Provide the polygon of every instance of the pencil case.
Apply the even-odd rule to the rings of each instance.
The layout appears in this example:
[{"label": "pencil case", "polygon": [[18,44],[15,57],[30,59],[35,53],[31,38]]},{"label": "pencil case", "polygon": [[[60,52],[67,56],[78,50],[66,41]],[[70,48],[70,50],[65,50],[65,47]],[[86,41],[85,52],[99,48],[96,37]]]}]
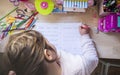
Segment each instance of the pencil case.
[{"label": "pencil case", "polygon": [[99,19],[98,26],[99,31],[104,32],[120,32],[120,14],[116,13],[111,13],[106,16]]}]

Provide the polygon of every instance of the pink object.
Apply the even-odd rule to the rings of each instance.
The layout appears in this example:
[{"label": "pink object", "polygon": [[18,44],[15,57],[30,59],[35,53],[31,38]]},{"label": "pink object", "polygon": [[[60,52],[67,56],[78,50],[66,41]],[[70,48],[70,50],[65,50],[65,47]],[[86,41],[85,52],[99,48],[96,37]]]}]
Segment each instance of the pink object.
[{"label": "pink object", "polygon": [[33,3],[29,2],[25,2],[24,4],[26,8],[27,8],[31,10],[35,10],[35,7]]},{"label": "pink object", "polygon": [[120,32],[120,15],[115,13],[112,13],[104,17],[99,19],[98,29],[103,32]]},{"label": "pink object", "polygon": [[56,3],[59,4],[63,4],[63,0],[56,0]]},{"label": "pink object", "polygon": [[94,4],[94,0],[88,0],[88,6],[93,6]]},{"label": "pink object", "polygon": [[27,2],[29,0],[21,0],[19,1]]},{"label": "pink object", "polygon": [[47,2],[43,2],[39,5],[44,9],[48,8],[48,3]]}]

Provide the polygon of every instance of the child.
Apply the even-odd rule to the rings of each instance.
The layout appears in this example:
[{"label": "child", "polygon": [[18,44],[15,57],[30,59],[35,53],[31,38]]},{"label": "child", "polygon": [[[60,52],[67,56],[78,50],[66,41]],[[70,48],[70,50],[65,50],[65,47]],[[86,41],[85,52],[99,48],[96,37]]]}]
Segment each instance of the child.
[{"label": "child", "polygon": [[[68,53],[64,51],[58,50],[49,42],[47,40],[42,34],[36,31],[32,30],[30,30],[15,34],[9,37],[9,40],[5,48],[4,59],[4,63],[6,67],[5,68],[4,66],[6,75],[90,75],[97,65],[98,63],[98,59],[97,55],[96,50],[92,41],[89,36],[89,27],[85,25],[84,25],[79,28],[79,30],[81,35],[82,35],[81,39],[83,54],[81,55],[73,55],[72,53]],[[81,53],[81,50],[80,52],[77,53]]]}]

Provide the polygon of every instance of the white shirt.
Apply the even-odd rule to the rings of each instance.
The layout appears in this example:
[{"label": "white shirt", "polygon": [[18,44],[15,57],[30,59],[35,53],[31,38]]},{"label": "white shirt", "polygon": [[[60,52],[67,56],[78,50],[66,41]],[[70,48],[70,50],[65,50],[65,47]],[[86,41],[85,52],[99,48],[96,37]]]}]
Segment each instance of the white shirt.
[{"label": "white shirt", "polygon": [[81,51],[79,51],[77,55],[70,53],[66,53],[68,52],[62,51],[63,50],[58,51],[58,55],[60,56],[60,62],[62,70],[62,75],[90,75],[96,67],[98,63],[98,58],[95,47],[94,46],[94,42],[93,44],[92,39],[90,39],[89,35],[83,35],[81,39],[81,43],[82,51],[83,52],[81,56]]}]

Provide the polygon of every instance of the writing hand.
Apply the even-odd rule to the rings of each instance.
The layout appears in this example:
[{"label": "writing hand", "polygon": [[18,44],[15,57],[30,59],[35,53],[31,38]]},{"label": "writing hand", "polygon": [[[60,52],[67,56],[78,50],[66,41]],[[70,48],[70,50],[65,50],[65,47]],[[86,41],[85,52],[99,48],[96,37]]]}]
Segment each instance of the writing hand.
[{"label": "writing hand", "polygon": [[87,25],[83,25],[79,27],[79,31],[81,35],[89,34],[90,29]]}]

